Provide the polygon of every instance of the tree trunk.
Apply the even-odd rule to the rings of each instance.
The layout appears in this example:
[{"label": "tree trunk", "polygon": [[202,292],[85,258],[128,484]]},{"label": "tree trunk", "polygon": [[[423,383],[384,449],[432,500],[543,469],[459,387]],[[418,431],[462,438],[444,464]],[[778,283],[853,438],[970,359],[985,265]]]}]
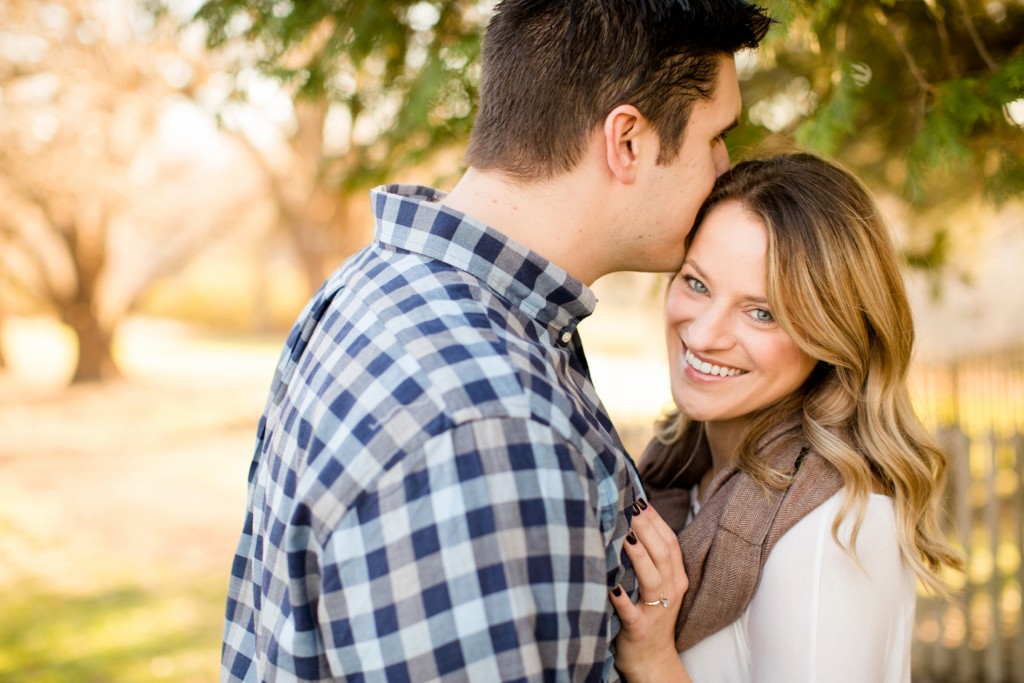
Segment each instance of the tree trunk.
[{"label": "tree trunk", "polygon": [[112,353],[112,334],[101,324],[91,306],[85,303],[76,303],[64,313],[64,321],[74,331],[78,344],[78,355],[71,383],[76,384],[102,381],[116,378],[120,374],[113,360]]}]

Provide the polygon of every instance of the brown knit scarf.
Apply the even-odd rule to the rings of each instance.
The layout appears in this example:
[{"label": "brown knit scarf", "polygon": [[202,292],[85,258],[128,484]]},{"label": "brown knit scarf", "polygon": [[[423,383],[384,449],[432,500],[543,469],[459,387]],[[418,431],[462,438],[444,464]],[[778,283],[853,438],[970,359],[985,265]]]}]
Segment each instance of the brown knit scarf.
[{"label": "brown knit scarf", "polygon": [[682,447],[653,440],[644,451],[639,468],[649,500],[678,535],[689,584],[676,627],[676,645],[680,653],[738,619],[754,596],[768,555],[780,537],[811,511],[835,494],[842,486],[841,476],[829,462],[809,449],[801,431],[799,418],[792,418],[772,430],[758,444],[759,457],[781,471],[796,471],[786,490],[766,490],[748,474],[733,465],[718,473],[708,486],[701,509],[690,525],[683,528],[690,506],[690,489],[712,465],[706,443],[693,454],[680,452]]}]

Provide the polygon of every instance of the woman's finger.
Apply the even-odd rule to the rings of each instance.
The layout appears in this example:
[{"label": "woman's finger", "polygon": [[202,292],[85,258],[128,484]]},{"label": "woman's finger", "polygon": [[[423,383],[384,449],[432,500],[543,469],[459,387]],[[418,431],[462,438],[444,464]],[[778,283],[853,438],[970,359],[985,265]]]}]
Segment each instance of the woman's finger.
[{"label": "woman's finger", "polygon": [[[666,593],[675,593],[680,599],[687,589],[688,583],[683,564],[681,552],[677,536],[650,504],[634,507],[631,531],[644,550],[648,561],[656,568],[661,577],[660,584]],[[648,582],[653,584],[655,580],[648,575]]]},{"label": "woman's finger", "polygon": [[630,526],[648,550],[654,560],[658,564],[681,559],[677,537],[675,533],[662,518],[654,507],[647,503],[638,514],[634,515]]},{"label": "woman's finger", "polygon": [[645,519],[651,521],[655,526],[658,532],[666,542],[678,547],[678,535],[661,516],[656,507],[648,502],[648,507],[644,512]]},{"label": "woman's finger", "polygon": [[661,569],[653,561],[646,548],[640,541],[638,536],[631,530],[626,537],[624,546],[627,554],[631,561],[638,584],[640,600],[645,601],[653,601],[659,598],[663,591],[663,584],[668,580],[671,584],[672,576],[666,577]]},{"label": "woman's finger", "polygon": [[609,592],[609,598],[618,615],[621,622],[625,627],[633,627],[637,624],[641,617],[638,607],[631,601],[630,597],[620,585],[616,585],[616,587]]}]

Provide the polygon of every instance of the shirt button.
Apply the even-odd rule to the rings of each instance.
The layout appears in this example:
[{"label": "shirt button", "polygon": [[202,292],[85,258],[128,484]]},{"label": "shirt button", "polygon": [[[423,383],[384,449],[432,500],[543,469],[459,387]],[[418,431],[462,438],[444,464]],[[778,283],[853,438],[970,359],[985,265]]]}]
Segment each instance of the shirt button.
[{"label": "shirt button", "polygon": [[565,331],[561,336],[561,341],[563,344],[567,344],[571,341],[572,337],[572,331]]}]

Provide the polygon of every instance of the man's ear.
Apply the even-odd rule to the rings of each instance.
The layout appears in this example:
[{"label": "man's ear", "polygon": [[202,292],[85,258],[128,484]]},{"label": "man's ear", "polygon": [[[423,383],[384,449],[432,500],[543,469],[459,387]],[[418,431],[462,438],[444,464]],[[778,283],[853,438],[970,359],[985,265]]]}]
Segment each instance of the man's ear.
[{"label": "man's ear", "polygon": [[637,108],[632,105],[625,104],[616,106],[607,116],[604,123],[604,135],[607,163],[611,172],[619,182],[630,184],[635,181],[640,151],[640,137],[650,125]]}]

